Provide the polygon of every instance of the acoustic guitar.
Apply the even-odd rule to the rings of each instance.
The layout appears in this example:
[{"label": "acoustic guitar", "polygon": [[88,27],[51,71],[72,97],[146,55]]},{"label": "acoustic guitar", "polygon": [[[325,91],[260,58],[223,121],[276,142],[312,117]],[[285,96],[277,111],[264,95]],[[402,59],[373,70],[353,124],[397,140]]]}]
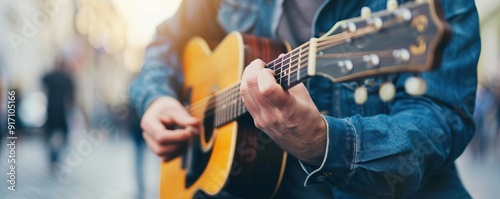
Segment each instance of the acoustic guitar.
[{"label": "acoustic guitar", "polygon": [[[284,89],[288,89],[313,76],[323,76],[336,83],[357,80],[373,76],[404,72],[412,72],[416,73],[437,68],[440,63],[440,55],[448,37],[449,29],[444,19],[437,0],[419,0],[398,6],[395,1],[389,0],[388,9],[372,14],[368,8],[363,8],[361,17],[338,22],[331,30],[319,38],[314,38],[291,51],[284,43],[234,32],[225,37],[213,51],[202,38],[194,38],[187,44],[182,58],[185,83],[183,90],[183,99],[189,112],[202,122],[199,136],[191,140],[184,155],[162,164],[160,195],[161,199],[206,198],[223,198],[224,194],[243,198],[272,198],[276,193],[283,178],[287,154],[263,132],[256,128],[241,99],[239,91],[239,83],[244,67],[253,60],[259,58],[267,62],[266,67],[274,71],[276,80]],[[411,77],[407,89],[408,93],[417,95],[425,93],[425,82]],[[358,89],[355,94],[357,103],[363,103],[363,89]],[[381,97],[387,100],[391,98],[391,92]]]}]

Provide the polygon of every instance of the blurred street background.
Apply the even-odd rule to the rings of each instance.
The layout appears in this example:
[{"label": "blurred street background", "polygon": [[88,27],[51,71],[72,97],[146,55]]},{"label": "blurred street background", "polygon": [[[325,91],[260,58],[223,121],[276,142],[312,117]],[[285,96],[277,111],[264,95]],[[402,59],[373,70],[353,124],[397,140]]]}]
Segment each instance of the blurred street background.
[{"label": "blurred street background", "polygon": [[[0,199],[114,199],[158,198],[159,180],[158,176],[160,160],[143,144],[137,116],[130,106],[128,89],[130,80],[140,71],[145,47],[154,35],[156,26],[164,20],[173,15],[180,4],[180,0],[30,0],[26,1],[8,0],[0,0],[0,82],[2,143],[0,149]],[[16,177],[16,192],[8,191],[8,148],[4,133],[7,110],[6,102],[8,89],[16,91],[17,114]],[[56,115],[47,114],[47,108]],[[55,104],[66,104],[64,108]],[[57,114],[66,117],[61,119]]]},{"label": "blurred street background", "polygon": [[[154,35],[156,25],[174,14],[180,4],[180,0],[10,0],[0,0],[0,125],[1,129],[0,158],[0,199],[117,199],[158,198],[159,180],[159,159],[149,151],[142,141],[138,124],[139,119],[129,103],[128,83],[140,70],[145,48]],[[500,185],[500,0],[476,0],[481,22],[482,52],[479,67],[479,85],[475,116],[478,125],[476,136],[462,156],[457,161],[462,180],[474,198],[498,198]],[[15,192],[8,190],[8,150],[5,129],[7,91],[16,90],[17,120],[16,139],[17,182]],[[47,115],[47,106],[55,112],[63,110],[64,122],[59,118]],[[64,108],[50,105],[58,100],[62,100],[60,104],[69,104]],[[71,96],[66,98],[56,96]]]}]

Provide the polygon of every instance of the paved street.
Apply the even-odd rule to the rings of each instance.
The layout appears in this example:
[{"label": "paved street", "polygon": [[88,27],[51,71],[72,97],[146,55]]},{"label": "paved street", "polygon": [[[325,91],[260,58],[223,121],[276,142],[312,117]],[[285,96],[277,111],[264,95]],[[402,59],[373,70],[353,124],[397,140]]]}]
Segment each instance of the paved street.
[{"label": "paved street", "polygon": [[[91,152],[80,154],[73,151],[77,150],[78,143],[82,143],[83,137],[75,138],[73,136],[71,149],[74,150],[65,155],[67,159],[66,167],[59,167],[59,173],[53,173],[48,165],[46,150],[41,139],[32,137],[23,140],[19,140],[17,148],[17,177],[16,192],[12,192],[7,189],[7,161],[5,148],[6,144],[2,143],[1,168],[1,173],[0,177],[1,181],[0,198],[5,199],[137,199],[134,169],[134,148],[130,139],[122,138],[105,138],[101,144],[92,147]],[[146,199],[157,198],[158,179],[156,176],[159,166],[159,160],[148,151],[145,159],[146,181]]]},{"label": "paved street", "polygon": [[470,144],[469,148],[461,155],[457,161],[458,168],[461,176],[462,181],[473,198],[482,199],[499,199],[500,179],[500,146],[489,146],[487,150],[482,155],[472,152]]},{"label": "paved street", "polygon": [[[48,165],[45,148],[42,140],[36,137],[29,137],[19,141],[17,147],[18,163],[16,192],[7,191],[7,160],[5,139],[2,145],[0,161],[1,168],[0,199],[137,199],[134,169],[134,148],[132,142],[126,137],[109,136],[103,139],[102,143],[89,149],[84,153],[77,155],[69,153],[65,156],[70,161],[64,171],[54,175]],[[495,194],[500,186],[500,160],[499,153],[490,152],[489,158],[478,159],[476,155],[468,151],[458,160],[463,181],[474,198],[489,199],[497,198]],[[146,177],[146,199],[158,198],[158,180],[157,176],[159,160],[148,150],[145,162]],[[80,136],[72,136],[71,148],[74,152],[87,138]]]}]

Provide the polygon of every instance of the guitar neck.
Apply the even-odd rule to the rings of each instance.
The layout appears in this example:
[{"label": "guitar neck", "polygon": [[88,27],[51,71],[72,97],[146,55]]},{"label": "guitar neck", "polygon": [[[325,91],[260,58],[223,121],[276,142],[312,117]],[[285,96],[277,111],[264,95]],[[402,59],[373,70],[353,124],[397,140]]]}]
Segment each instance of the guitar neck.
[{"label": "guitar neck", "polygon": [[[360,17],[338,22],[324,37],[314,38],[291,51],[266,64],[266,68],[274,71],[277,83],[286,90],[313,76],[323,76],[335,83],[343,82],[372,76],[404,72],[418,72],[430,70],[439,67],[439,54],[445,46],[449,29],[442,17],[442,13],[437,12],[438,1],[423,1],[409,2],[403,5],[399,9],[391,11],[383,11],[372,14],[368,17]],[[233,120],[247,112],[239,93],[239,83],[215,94],[215,102],[211,108],[215,116],[215,125],[219,126]]]}]

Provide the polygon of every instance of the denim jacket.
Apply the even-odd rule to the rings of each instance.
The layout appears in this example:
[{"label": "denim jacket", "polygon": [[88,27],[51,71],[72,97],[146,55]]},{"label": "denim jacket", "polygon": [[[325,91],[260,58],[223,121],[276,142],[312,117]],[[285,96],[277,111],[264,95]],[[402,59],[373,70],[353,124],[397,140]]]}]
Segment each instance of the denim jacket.
[{"label": "denim jacket", "polygon": [[[358,106],[354,101],[353,94],[358,83],[335,84],[324,78],[319,77],[308,80],[306,84],[315,103],[327,122],[328,131],[327,149],[325,158],[319,168],[300,163],[304,173],[304,179],[300,184],[326,187],[334,198],[471,198],[460,181],[454,162],[463,151],[474,133],[474,124],[471,116],[474,108],[477,80],[476,68],[480,51],[479,22],[474,0],[441,0],[446,20],[450,24],[452,31],[451,39],[444,51],[441,65],[438,70],[421,74],[429,87],[425,95],[418,97],[409,96],[404,90],[404,81],[411,75],[407,73],[371,79],[367,85],[369,93],[367,103]],[[145,61],[141,73],[131,86],[131,96],[136,106],[142,113],[150,102],[160,96],[168,96],[179,97],[179,92],[183,81],[179,64],[179,54],[187,40],[194,36],[201,36],[208,40],[221,40],[229,31],[238,31],[276,39],[276,31],[282,12],[283,0],[223,0],[219,1],[199,0],[184,0],[175,16],[158,26],[156,37],[147,49]],[[363,6],[368,6],[374,11],[385,9],[386,0],[326,0],[317,11],[313,22],[312,35],[318,37],[329,30],[337,21],[358,16]],[[378,96],[378,89],[381,83],[390,79],[396,87],[396,96],[391,102],[383,102]],[[407,1],[397,0],[400,4]]]}]

